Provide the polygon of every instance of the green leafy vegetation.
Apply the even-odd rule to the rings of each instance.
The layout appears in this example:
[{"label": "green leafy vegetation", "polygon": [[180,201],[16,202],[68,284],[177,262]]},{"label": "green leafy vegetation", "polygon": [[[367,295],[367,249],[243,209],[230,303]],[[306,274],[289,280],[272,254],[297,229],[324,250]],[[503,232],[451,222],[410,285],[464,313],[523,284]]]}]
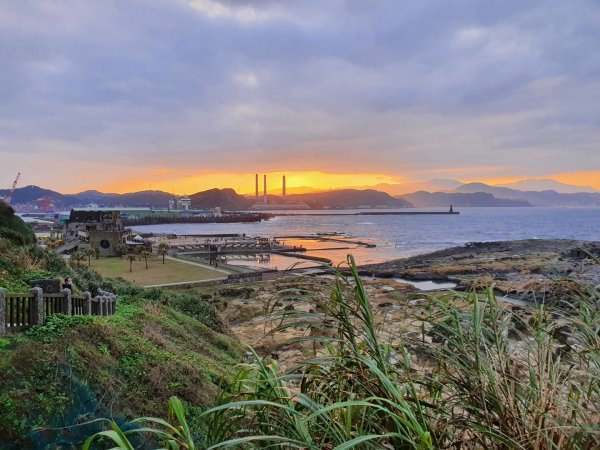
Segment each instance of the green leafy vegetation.
[{"label": "green leafy vegetation", "polygon": [[329,296],[289,289],[282,294],[291,301],[310,298],[312,308],[266,309],[275,325],[273,333],[299,329],[312,331],[283,345],[312,346],[313,356],[283,371],[275,361],[254,354],[254,362],[238,365],[242,352],[238,342],[226,334],[226,327],[210,304],[193,295],[158,289],[144,289],[121,279],[104,280],[89,267],[68,267],[62,260],[38,248],[2,240],[0,287],[9,282],[25,287],[30,276],[72,274],[79,290],[107,289],[120,295],[116,315],[108,317],[81,317],[53,316],[42,326],[0,339],[0,448],[70,448],[85,445],[90,448],[167,449],[199,448],[398,449],[470,448],[511,449],[587,449],[600,447],[600,293],[594,288],[580,287],[577,302],[552,311],[541,305],[529,321],[497,303],[491,288],[482,295],[456,293],[429,297],[414,320],[422,330],[419,337],[383,340],[367,294],[351,258],[352,280],[338,276]]},{"label": "green leafy vegetation", "polygon": [[0,201],[0,238],[8,240],[16,244],[30,244],[35,242],[35,235],[32,229],[26,224],[23,221],[20,217],[16,216],[13,209],[3,201]]},{"label": "green leafy vegetation", "polygon": [[27,280],[35,278],[72,276],[78,290],[96,291],[100,288],[119,294],[116,315],[107,317],[54,315],[48,318],[43,326],[34,327],[24,333],[4,335],[0,343],[0,449],[47,448],[81,446],[88,435],[100,429],[100,423],[79,425],[95,418],[110,418],[123,425],[126,418],[142,415],[161,415],[168,399],[173,395],[192,406],[191,421],[202,409],[213,405],[222,386],[226,386],[233,376],[232,369],[239,362],[242,351],[239,343],[225,333],[226,327],[209,304],[193,296],[158,289],[146,290],[123,280],[104,280],[95,272],[87,267],[68,267],[62,258],[35,246],[19,245],[5,240],[0,242],[4,250],[0,255],[0,286],[12,292],[29,290]]},{"label": "green leafy vegetation", "polygon": [[[283,372],[275,361],[255,357],[256,362],[244,365],[232,383],[224,390],[218,405],[197,415],[191,407],[187,407],[187,420],[179,415],[168,423],[146,418],[136,421],[144,427],[119,434],[119,426],[113,423],[113,435],[107,435],[118,448],[140,448],[113,438],[152,433],[165,448],[204,448],[389,449],[485,448],[496,449],[590,449],[600,447],[600,292],[590,288],[567,312],[549,311],[540,306],[531,322],[526,323],[496,302],[492,289],[484,296],[457,294],[468,307],[459,307],[447,296],[431,297],[427,316],[415,318],[423,323],[422,346],[415,348],[407,342],[382,342],[379,338],[373,311],[354,265],[353,282],[339,276],[330,298],[315,299],[315,312],[287,311],[274,313],[280,324],[276,331],[297,327],[331,325],[335,333],[319,336],[309,336],[294,340],[313,342],[321,349],[314,357]],[[187,423],[197,424],[202,432],[195,435],[193,444],[180,439]],[[414,365],[415,352],[429,353],[430,364]],[[427,335],[433,341],[424,343]]]}]

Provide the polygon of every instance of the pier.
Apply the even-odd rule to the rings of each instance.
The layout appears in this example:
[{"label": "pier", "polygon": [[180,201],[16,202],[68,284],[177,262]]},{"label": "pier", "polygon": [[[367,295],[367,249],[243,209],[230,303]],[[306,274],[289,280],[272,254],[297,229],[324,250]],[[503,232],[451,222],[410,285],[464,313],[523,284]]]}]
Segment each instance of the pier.
[{"label": "pier", "polygon": [[461,213],[457,211],[362,211],[358,212],[343,212],[337,213],[333,212],[315,213],[280,213],[272,212],[272,216],[363,216],[386,215],[404,215],[408,216],[417,215],[458,215]]}]

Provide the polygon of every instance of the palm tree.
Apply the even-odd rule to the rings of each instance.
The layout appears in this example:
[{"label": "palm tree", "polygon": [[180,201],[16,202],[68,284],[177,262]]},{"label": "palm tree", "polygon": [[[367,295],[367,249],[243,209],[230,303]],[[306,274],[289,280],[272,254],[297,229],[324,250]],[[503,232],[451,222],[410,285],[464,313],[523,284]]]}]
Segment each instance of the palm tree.
[{"label": "palm tree", "polygon": [[85,250],[84,255],[88,257],[88,266],[91,266],[91,258],[94,254],[95,256],[95,251],[93,248],[89,248]]},{"label": "palm tree", "polygon": [[140,252],[141,257],[143,257],[145,261],[145,264],[147,270],[148,268],[148,258],[150,255],[151,254],[149,250],[145,248]]},{"label": "palm tree", "polygon": [[120,243],[116,245],[115,249],[115,253],[120,256],[121,260],[128,252],[128,246],[122,243]]},{"label": "palm tree", "polygon": [[135,247],[134,251],[137,256],[138,256],[139,260],[140,262],[142,258],[142,252],[144,251],[144,247],[141,245],[139,245]]},{"label": "palm tree", "polygon": [[162,256],[162,263],[165,264],[165,257],[168,253],[169,249],[169,245],[168,244],[163,242],[159,244],[157,250],[158,254]]},{"label": "palm tree", "polygon": [[85,260],[85,256],[83,252],[81,251],[77,251],[73,253],[72,253],[70,257],[70,260],[74,263],[73,265],[79,266],[81,261]]},{"label": "palm tree", "polygon": [[132,264],[136,259],[136,255],[132,254],[128,254],[127,257],[128,261],[129,259],[130,267],[130,272],[132,272]]}]

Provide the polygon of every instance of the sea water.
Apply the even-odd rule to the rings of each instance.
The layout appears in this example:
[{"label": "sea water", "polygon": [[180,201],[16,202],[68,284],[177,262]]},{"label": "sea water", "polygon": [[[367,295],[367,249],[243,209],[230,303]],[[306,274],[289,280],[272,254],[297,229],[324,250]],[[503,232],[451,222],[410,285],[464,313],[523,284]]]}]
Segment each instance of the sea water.
[{"label": "sea water", "polygon": [[[142,226],[134,228],[140,232],[195,234],[236,233],[269,237],[281,237],[285,243],[303,245],[309,250],[307,254],[326,257],[337,263],[345,261],[347,254],[352,253],[359,264],[374,263],[419,254],[472,242],[527,239],[571,239],[600,241],[600,208],[586,208],[580,207],[564,208],[506,207],[502,208],[456,208],[460,215],[331,215],[335,213],[356,213],[358,210],[340,211],[320,211],[328,215],[313,215],[319,211],[308,211],[312,216],[299,211],[292,216],[282,216],[258,223],[206,224],[177,224]],[[285,236],[312,235],[336,232],[377,245],[373,249],[351,243],[313,241],[300,241]]]}]

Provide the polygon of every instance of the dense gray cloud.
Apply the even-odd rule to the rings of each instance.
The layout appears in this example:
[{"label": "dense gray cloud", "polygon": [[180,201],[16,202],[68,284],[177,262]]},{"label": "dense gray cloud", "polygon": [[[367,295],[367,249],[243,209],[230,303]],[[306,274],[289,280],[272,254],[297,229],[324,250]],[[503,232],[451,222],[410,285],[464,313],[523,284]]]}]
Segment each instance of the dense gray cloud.
[{"label": "dense gray cloud", "polygon": [[478,1],[316,0],[300,1],[204,0],[152,2],[140,0],[65,1],[3,0],[0,6],[0,159],[0,185],[6,185],[17,168],[19,155],[35,166],[37,158],[67,160],[87,165],[100,161],[126,166],[169,167],[193,172],[275,170],[366,171],[407,175],[456,168],[492,168],[485,176],[528,175],[600,169],[600,7],[596,1]]}]

